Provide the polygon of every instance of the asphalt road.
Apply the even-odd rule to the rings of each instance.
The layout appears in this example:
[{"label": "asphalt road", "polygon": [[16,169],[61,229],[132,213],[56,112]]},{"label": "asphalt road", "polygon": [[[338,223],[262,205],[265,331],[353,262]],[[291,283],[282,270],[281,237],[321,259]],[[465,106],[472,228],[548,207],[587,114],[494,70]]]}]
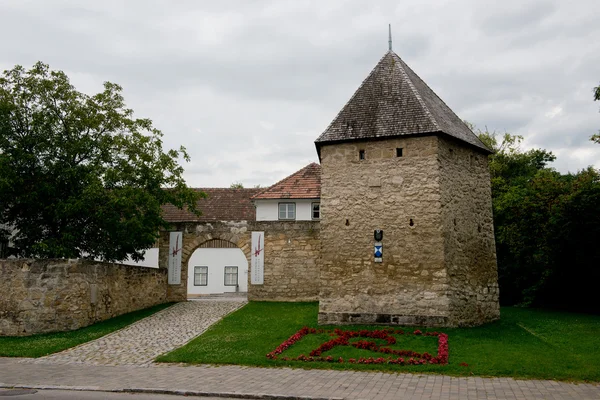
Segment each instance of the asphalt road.
[{"label": "asphalt road", "polygon": [[[167,395],[161,394],[125,393],[116,393],[93,391],[46,390],[14,389],[0,389],[0,399],[13,400],[98,400],[163,400],[161,399],[171,400],[179,398],[184,396]],[[221,397],[217,398],[213,397],[185,397],[188,398],[196,398],[200,400],[234,400],[231,398],[227,398]]]}]

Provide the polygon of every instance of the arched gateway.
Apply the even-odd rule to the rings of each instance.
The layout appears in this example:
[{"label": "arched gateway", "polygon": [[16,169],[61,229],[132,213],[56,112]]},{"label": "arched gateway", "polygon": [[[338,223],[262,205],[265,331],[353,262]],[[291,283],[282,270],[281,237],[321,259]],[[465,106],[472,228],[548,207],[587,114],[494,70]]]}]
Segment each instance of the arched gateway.
[{"label": "arched gateway", "polygon": [[[203,215],[198,216],[170,205],[163,207],[164,217],[171,225],[168,231],[160,231],[159,248],[159,267],[169,269],[169,255],[176,249],[181,258],[181,267],[177,275],[180,279],[168,285],[168,301],[185,301],[188,297],[188,289],[191,296],[212,292],[247,291],[249,300],[296,301],[313,301],[318,299],[319,283],[318,261],[320,253],[319,220],[300,220],[300,210],[298,220],[281,221],[275,220],[256,221],[256,211],[251,199],[263,189],[201,188],[208,196],[198,201],[198,206]],[[253,233],[263,238],[261,251],[264,262],[263,279],[252,284],[250,278],[252,273],[251,254],[257,254],[258,249],[252,249],[252,237]],[[223,258],[215,257],[211,260],[210,251],[219,252]],[[173,243],[174,248],[170,248],[170,236],[175,233]],[[232,252],[232,257],[228,262],[226,253]],[[222,283],[211,288],[211,283]]]},{"label": "arched gateway", "polygon": [[[187,294],[189,299],[201,295],[240,292],[248,292],[249,253],[247,249],[245,254],[237,244],[224,239],[217,238],[208,240],[202,243],[190,254],[187,264]],[[249,246],[241,246],[246,248]]]}]

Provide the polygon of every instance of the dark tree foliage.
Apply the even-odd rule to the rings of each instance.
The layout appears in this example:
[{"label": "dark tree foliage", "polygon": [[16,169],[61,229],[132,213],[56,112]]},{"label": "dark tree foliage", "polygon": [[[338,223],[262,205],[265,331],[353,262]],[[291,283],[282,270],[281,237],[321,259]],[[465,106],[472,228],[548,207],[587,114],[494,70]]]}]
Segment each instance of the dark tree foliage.
[{"label": "dark tree foliage", "polygon": [[90,96],[76,91],[63,71],[52,71],[44,63],[37,63],[28,71],[19,65],[0,76],[0,228],[12,233],[18,255],[42,257],[96,257],[106,260],[138,259],[155,242],[159,229],[168,227],[161,215],[161,205],[169,203],[195,211],[197,194],[186,186],[182,176],[183,170],[177,161],[181,157],[188,160],[185,149],[163,151],[160,131],[154,128],[150,120],[134,118],[132,110],[126,108],[120,86],[106,81],[103,92]]},{"label": "dark tree foliage", "polygon": [[496,135],[479,131],[480,138],[497,152],[490,157],[490,166],[501,301],[505,305],[519,304],[598,312],[596,289],[600,276],[600,224],[600,177],[597,170],[589,168],[576,174],[562,174],[546,166],[556,158],[549,152],[539,149],[523,151],[518,147],[522,137],[505,134],[500,143]]}]

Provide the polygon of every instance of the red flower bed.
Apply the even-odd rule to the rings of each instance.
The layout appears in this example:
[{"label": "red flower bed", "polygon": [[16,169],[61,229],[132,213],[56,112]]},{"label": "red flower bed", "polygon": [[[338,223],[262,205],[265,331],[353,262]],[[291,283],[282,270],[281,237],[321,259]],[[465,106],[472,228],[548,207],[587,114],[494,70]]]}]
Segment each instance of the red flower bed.
[{"label": "red flower bed", "polygon": [[297,332],[281,344],[274,350],[271,353],[267,354],[267,358],[276,359],[278,354],[280,354],[284,351],[290,346],[302,338],[306,335],[310,333],[317,333],[317,329],[304,327]]},{"label": "red flower bed", "polygon": [[[314,361],[343,363],[344,361],[340,356],[337,360],[330,356],[322,357],[322,353],[330,350],[337,346],[350,346],[390,355],[395,357],[389,357],[348,359],[348,363],[367,364],[390,364],[409,365],[448,364],[448,335],[444,333],[432,332],[423,332],[416,330],[412,333],[401,330],[387,329],[371,331],[367,330],[353,331],[345,331],[338,329],[331,331],[320,330],[304,327],[289,338],[266,356],[271,359],[279,359],[277,356],[308,334],[324,333],[325,332],[337,337],[322,344],[318,348],[311,351],[308,356],[303,355],[293,358],[283,357],[282,360],[289,361],[297,361],[314,362]],[[391,334],[403,335],[417,335],[438,337],[438,353],[435,357],[426,352],[421,354],[410,350],[396,350],[389,347],[379,345],[373,341],[359,340],[350,344],[350,338],[364,338],[385,340],[388,346],[396,344],[396,340]]]}]

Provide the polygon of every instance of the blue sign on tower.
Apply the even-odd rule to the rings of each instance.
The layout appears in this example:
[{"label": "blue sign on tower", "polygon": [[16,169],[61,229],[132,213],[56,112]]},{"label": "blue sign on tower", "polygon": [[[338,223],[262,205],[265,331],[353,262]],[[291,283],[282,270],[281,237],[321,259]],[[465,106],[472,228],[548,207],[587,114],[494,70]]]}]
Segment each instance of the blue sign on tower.
[{"label": "blue sign on tower", "polygon": [[382,245],[375,245],[374,248],[374,256],[377,258],[381,258],[382,256]]}]

